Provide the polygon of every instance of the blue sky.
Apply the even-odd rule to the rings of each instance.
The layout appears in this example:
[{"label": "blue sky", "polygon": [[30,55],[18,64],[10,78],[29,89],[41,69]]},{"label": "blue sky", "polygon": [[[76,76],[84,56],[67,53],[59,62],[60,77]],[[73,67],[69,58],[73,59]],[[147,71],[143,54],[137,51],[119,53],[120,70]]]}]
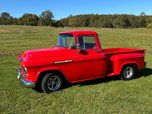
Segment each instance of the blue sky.
[{"label": "blue sky", "polygon": [[10,13],[12,16],[16,17],[20,17],[25,13],[34,13],[38,15],[40,15],[42,11],[49,10],[50,10],[53,12],[55,19],[58,19],[66,17],[70,15],[87,14],[133,14],[138,15],[143,11],[148,15],[152,15],[152,0],[1,0],[0,3],[0,13],[5,11]]}]

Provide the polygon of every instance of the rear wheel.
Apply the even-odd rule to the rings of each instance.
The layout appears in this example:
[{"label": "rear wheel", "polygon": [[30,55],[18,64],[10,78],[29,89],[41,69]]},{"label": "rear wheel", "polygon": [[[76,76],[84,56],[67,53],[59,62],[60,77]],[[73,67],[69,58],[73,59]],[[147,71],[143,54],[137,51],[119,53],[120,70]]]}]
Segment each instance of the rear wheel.
[{"label": "rear wheel", "polygon": [[121,75],[121,79],[124,80],[130,80],[134,78],[136,70],[136,67],[132,65],[128,65],[130,66],[125,66],[122,70]]},{"label": "rear wheel", "polygon": [[48,93],[56,91],[60,89],[62,85],[62,81],[61,77],[57,74],[47,73],[49,74],[46,74],[42,80],[41,85],[42,90],[44,93]]}]

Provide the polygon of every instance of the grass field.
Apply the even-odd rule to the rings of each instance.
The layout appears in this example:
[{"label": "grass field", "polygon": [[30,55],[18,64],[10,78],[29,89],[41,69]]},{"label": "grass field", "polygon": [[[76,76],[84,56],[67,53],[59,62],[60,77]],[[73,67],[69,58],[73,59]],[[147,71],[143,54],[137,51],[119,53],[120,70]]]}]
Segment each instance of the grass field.
[{"label": "grass field", "polygon": [[28,49],[32,49],[48,47],[52,47],[55,43],[59,32],[73,29],[74,28],[62,28],[40,27],[14,26],[0,26],[0,113],[23,114],[23,113],[30,114],[38,114],[42,113],[57,114],[109,114],[113,113],[120,114],[152,114],[152,29],[108,29],[86,28],[78,28],[81,29],[87,29],[96,30],[99,34],[100,39],[103,48],[114,47],[128,47],[145,48],[147,51],[145,58],[147,62],[147,69],[141,72],[139,78],[130,81],[126,81],[111,79],[101,79],[96,81],[92,81],[88,83],[75,84],[64,89],[60,91],[49,94],[44,94],[28,88],[23,87],[17,79],[16,69],[18,65],[17,55],[22,53]]}]

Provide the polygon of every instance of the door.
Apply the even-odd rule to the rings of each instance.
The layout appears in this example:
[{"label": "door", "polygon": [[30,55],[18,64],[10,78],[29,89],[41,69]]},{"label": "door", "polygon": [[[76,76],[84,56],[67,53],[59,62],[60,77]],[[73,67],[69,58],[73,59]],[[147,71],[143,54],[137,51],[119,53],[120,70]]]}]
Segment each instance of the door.
[{"label": "door", "polygon": [[93,79],[105,76],[105,73],[106,59],[104,55],[101,51],[102,50],[97,50],[95,38],[96,37],[92,36],[80,35],[82,36],[78,36],[79,46],[80,44],[81,51],[76,55],[78,60],[76,65],[77,75],[77,80],[84,80]]}]

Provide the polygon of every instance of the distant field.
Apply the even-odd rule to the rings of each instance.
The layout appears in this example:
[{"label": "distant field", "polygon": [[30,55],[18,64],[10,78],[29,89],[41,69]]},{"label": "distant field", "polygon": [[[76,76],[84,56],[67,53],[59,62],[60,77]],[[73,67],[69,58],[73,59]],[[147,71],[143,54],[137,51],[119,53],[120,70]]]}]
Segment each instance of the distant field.
[{"label": "distant field", "polygon": [[[16,114],[29,113],[33,114],[34,113],[38,114],[42,113],[57,114],[109,114],[113,113],[120,114],[152,114],[152,29],[110,29],[88,28],[59,28],[45,27],[11,26],[0,26],[0,101],[0,113],[11,113]],[[18,65],[17,55],[22,53],[28,49],[32,49],[50,47],[54,46],[56,42],[58,33],[62,31],[72,30],[75,29],[88,29],[98,31],[100,39],[103,48],[116,47],[124,47],[145,48],[147,51],[145,58],[147,62],[147,69],[141,72],[139,78],[129,81],[103,79],[96,81],[92,81],[88,83],[84,83],[73,85],[60,91],[49,94],[40,93],[32,89],[26,88],[19,83],[17,79],[16,69]]]}]

